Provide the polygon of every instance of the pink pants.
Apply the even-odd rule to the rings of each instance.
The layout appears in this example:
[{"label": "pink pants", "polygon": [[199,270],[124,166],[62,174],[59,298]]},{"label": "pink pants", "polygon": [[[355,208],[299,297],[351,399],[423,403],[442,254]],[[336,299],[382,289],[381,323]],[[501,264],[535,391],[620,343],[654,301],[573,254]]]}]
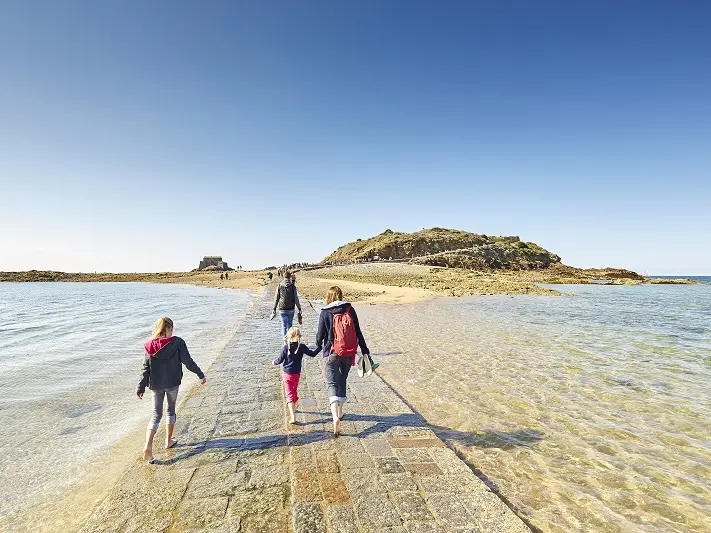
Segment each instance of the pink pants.
[{"label": "pink pants", "polygon": [[283,373],[283,377],[285,389],[285,393],[286,399],[288,403],[296,403],[299,399],[297,391],[300,378],[300,374],[291,374]]}]

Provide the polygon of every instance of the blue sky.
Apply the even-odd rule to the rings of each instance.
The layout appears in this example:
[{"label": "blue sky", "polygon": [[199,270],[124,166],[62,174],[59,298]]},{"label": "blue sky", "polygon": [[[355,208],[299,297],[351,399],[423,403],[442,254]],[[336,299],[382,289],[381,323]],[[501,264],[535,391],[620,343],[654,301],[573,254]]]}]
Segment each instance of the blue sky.
[{"label": "blue sky", "polygon": [[711,4],[706,2],[568,1],[436,2],[431,1],[173,2],[10,1],[0,3],[0,270],[145,271],[192,269],[203,255],[220,254],[232,264],[255,268],[287,261],[318,261],[342,243],[392,229],[406,232],[439,225],[489,234],[514,234],[541,244],[574,266],[619,266],[653,274],[711,274],[711,31]]}]

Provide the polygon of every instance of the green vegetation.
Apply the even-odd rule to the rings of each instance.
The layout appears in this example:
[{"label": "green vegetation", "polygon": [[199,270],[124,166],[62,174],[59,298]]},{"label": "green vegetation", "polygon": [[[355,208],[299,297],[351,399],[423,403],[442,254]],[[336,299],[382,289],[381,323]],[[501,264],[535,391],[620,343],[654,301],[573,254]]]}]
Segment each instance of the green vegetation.
[{"label": "green vegetation", "polygon": [[412,233],[395,232],[389,229],[377,236],[363,240],[359,239],[340,247],[325,259],[324,263],[347,263],[378,258],[385,259],[411,259],[415,263],[427,265],[473,269],[500,269],[527,270],[547,267],[554,263],[560,262],[560,258],[534,243],[523,242],[516,236],[490,236],[457,230],[438,228],[431,228]]}]

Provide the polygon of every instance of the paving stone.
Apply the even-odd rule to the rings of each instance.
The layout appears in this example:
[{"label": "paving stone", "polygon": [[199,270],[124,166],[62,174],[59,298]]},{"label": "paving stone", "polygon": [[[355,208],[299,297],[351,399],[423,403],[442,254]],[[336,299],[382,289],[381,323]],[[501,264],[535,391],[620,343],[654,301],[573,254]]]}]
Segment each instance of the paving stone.
[{"label": "paving stone", "polygon": [[374,473],[367,472],[363,473],[355,471],[351,471],[342,473],[342,477],[351,497],[354,501],[361,498],[370,496],[371,494],[382,493],[386,493],[386,488],[380,481],[379,477]]},{"label": "paving stone", "polygon": [[380,476],[381,483],[385,486],[386,490],[390,492],[414,491],[418,491],[418,486],[413,479],[411,473],[405,473],[401,474],[389,474]]},{"label": "paving stone", "polygon": [[350,502],[351,498],[348,490],[341,475],[336,473],[337,474],[319,474],[319,481],[324,500],[328,505],[339,504]]},{"label": "paving stone", "polygon": [[342,453],[339,457],[342,470],[365,469],[371,469],[375,466],[372,458],[367,453]]},{"label": "paving stone", "polygon": [[229,501],[228,497],[215,497],[193,500],[187,500],[181,503],[174,528],[183,529],[191,527],[203,527],[213,522],[220,520],[224,517]]},{"label": "paving stone", "polygon": [[232,496],[236,491],[246,490],[246,471],[239,471],[241,472],[230,473],[225,476],[216,476],[211,479],[206,478],[200,482],[192,481],[185,496],[192,499],[207,498],[211,498],[221,496]]},{"label": "paving stone", "polygon": [[416,475],[431,475],[442,474],[442,472],[436,464],[437,463],[405,463],[404,468],[408,471]]},{"label": "paving stone", "polygon": [[316,459],[318,471],[322,473],[336,473],[340,472],[340,464],[337,455],[335,451],[319,451],[316,455]]},{"label": "paving stone", "polygon": [[241,518],[241,524],[240,533],[289,533],[289,522],[288,514],[282,513],[261,513],[259,514],[250,514]]},{"label": "paving stone", "polygon": [[384,494],[373,493],[366,498],[360,499],[355,505],[355,513],[361,525],[367,530],[372,530],[393,527],[402,525],[402,520],[393,502]]},{"label": "paving stone", "polygon": [[266,419],[274,417],[274,410],[263,410],[253,410],[249,412],[249,420],[259,420]]},{"label": "paving stone", "polygon": [[366,452],[365,448],[363,444],[359,438],[351,436],[343,435],[333,440],[332,438],[333,446],[336,450],[346,452],[349,454],[361,453],[365,454]]},{"label": "paving stone", "polygon": [[393,451],[389,444],[387,440],[382,438],[373,438],[371,439],[365,439],[362,444],[365,448],[366,452],[370,454],[373,457],[393,457]]},{"label": "paving stone", "polygon": [[313,461],[312,449],[307,445],[303,446],[290,446],[290,455],[292,464],[296,464],[311,465]]},{"label": "paving stone", "polygon": [[256,423],[252,422],[246,421],[240,417],[229,416],[225,417],[222,417],[215,426],[214,437],[218,438],[227,436],[240,435],[248,435],[258,432],[260,428]]},{"label": "paving stone", "polygon": [[204,397],[200,407],[211,407],[220,406],[224,402],[225,394],[212,394]]},{"label": "paving stone", "polygon": [[389,438],[388,441],[392,448],[418,448],[441,447],[445,447],[444,443],[439,439],[427,438]]},{"label": "paving stone", "polygon": [[321,505],[317,504],[310,504],[300,503],[294,505],[292,509],[294,529],[294,533],[326,533],[326,526]]},{"label": "paving stone", "polygon": [[403,473],[405,470],[401,462],[395,457],[376,457],[375,459],[376,465],[380,474],[392,474]]},{"label": "paving stone", "polygon": [[200,407],[202,403],[204,398],[202,397],[191,397],[187,399],[183,405],[183,409],[188,409]]},{"label": "paving stone", "polygon": [[443,527],[435,523],[418,523],[406,522],[405,525],[408,533],[449,533]]},{"label": "paving stone", "polygon": [[317,473],[311,468],[298,467],[292,471],[292,482],[293,490],[292,494],[294,502],[311,501],[321,501],[323,498]]},{"label": "paving stone", "polygon": [[282,447],[286,448],[288,445],[288,440],[286,435],[267,435],[265,436],[251,436],[246,439],[242,448],[246,450],[255,449],[265,449],[269,448]]},{"label": "paving stone", "polygon": [[327,514],[328,521],[331,533],[359,533],[354,512],[352,506],[335,506],[331,507],[328,507]]},{"label": "paving stone", "polygon": [[277,466],[261,467],[257,467],[252,469],[249,476],[248,487],[250,489],[257,489],[278,486],[289,482],[289,469],[287,465],[275,465]]},{"label": "paving stone", "polygon": [[469,512],[473,520],[478,526],[481,531],[504,531],[514,533],[530,533],[529,529],[521,519],[517,517],[497,495],[491,492],[483,492],[475,494],[468,494],[460,495],[460,500]]},{"label": "paving stone", "polygon": [[435,519],[430,512],[424,499],[417,492],[398,492],[391,495],[391,497],[395,503],[399,511],[401,516],[404,520],[417,521],[432,521]]},{"label": "paving stone", "polygon": [[430,449],[441,449],[439,448],[399,448],[395,450],[396,455],[405,463],[410,463],[414,462],[418,463],[427,462],[435,462],[432,456],[429,452]]},{"label": "paving stone", "polygon": [[477,492],[490,492],[487,486],[473,474],[470,473],[465,475],[450,475],[446,476],[442,475],[425,476],[419,477],[415,480],[422,490],[428,493],[446,493],[463,494]]},{"label": "paving stone", "polygon": [[[172,516],[166,513],[161,513],[161,514],[150,516],[135,516],[126,521],[120,531],[123,533],[162,533],[167,530],[171,522]],[[113,531],[110,529],[106,530],[98,529],[93,529],[89,531]]]},{"label": "paving stone", "polygon": [[442,472],[449,474],[464,474],[471,473],[471,471],[467,465],[455,454],[455,452],[447,448],[428,448],[428,453],[439,467]]},{"label": "paving stone", "polygon": [[287,485],[276,487],[271,487],[261,490],[250,490],[236,493],[231,499],[227,511],[228,515],[233,516],[245,516],[251,513],[270,515],[284,514],[290,497],[290,491]]},{"label": "paving stone", "polygon": [[465,507],[459,500],[457,494],[433,494],[427,496],[427,502],[432,510],[433,510],[438,521],[447,528],[461,528],[471,526],[476,526],[470,514]]},{"label": "paving stone", "polygon": [[196,528],[185,528],[182,533],[239,533],[241,529],[241,518],[237,516],[229,517],[218,520],[207,525]]}]

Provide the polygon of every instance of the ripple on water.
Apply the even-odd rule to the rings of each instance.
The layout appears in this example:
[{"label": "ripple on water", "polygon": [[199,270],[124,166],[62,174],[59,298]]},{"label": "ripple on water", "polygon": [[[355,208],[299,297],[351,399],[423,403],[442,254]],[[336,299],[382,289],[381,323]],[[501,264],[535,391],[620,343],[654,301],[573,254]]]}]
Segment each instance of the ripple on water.
[{"label": "ripple on water", "polygon": [[[65,530],[67,523],[75,523],[97,498],[96,487],[104,488],[126,463],[126,455],[107,460],[107,450],[114,450],[119,442],[122,452],[139,450],[141,436],[128,448],[122,440],[147,422],[151,403],[136,401],[135,390],[143,357],[142,345],[157,317],[167,315],[174,319],[177,333],[187,341],[193,358],[206,370],[232,336],[251,297],[247,293],[181,285],[93,283],[61,283],[3,284],[0,293],[0,315],[3,319],[0,341],[0,372],[13,386],[0,387],[0,449],[0,530],[48,531]],[[84,487],[82,504],[64,506],[60,503],[71,497],[78,486]],[[187,391],[197,380],[187,372],[182,390]],[[107,471],[93,472],[87,465],[101,463]],[[89,487],[86,476],[96,478]]]},{"label": "ripple on water", "polygon": [[671,533],[711,532],[711,439],[711,364],[711,325],[700,309],[711,308],[711,286],[564,287],[574,298],[517,297],[438,300],[410,306],[364,306],[358,309],[369,343],[384,365],[377,371],[438,429],[442,437],[458,447],[534,524],[547,532],[573,531]]}]

